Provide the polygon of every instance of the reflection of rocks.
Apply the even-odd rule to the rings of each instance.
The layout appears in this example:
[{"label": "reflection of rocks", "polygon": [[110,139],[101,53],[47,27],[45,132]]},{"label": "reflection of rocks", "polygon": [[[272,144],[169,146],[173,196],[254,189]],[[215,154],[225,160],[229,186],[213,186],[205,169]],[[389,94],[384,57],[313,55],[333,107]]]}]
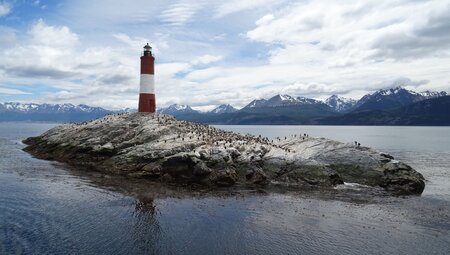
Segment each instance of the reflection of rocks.
[{"label": "reflection of rocks", "polygon": [[145,254],[160,254],[161,252],[159,244],[161,237],[161,228],[159,224],[158,220],[155,214],[156,212],[156,208],[153,197],[145,196],[138,196],[138,200],[136,201],[135,208],[134,219],[132,219],[133,223],[133,227],[131,232],[133,241],[135,246],[141,251]]},{"label": "reflection of rocks", "polygon": [[112,173],[136,177],[150,178],[158,181],[183,184],[196,183],[211,187],[241,184],[258,186],[271,184],[288,185],[292,187],[331,186],[345,182],[350,182],[383,187],[390,190],[406,193],[422,193],[424,186],[422,175],[403,163],[394,160],[391,155],[377,152],[369,148],[346,144],[323,138],[313,138],[297,135],[280,139],[270,140],[266,138],[243,135],[225,131],[210,126],[175,120],[171,116],[133,113],[129,114],[112,115],[86,123],[61,125],[50,130],[40,136],[26,139],[28,146],[25,150],[40,158],[57,160],[107,173]]},{"label": "reflection of rocks", "polygon": [[154,204],[154,198],[150,197],[146,197],[140,196],[136,201],[135,207],[136,211],[147,213],[150,213],[152,216],[155,212],[156,208]]}]

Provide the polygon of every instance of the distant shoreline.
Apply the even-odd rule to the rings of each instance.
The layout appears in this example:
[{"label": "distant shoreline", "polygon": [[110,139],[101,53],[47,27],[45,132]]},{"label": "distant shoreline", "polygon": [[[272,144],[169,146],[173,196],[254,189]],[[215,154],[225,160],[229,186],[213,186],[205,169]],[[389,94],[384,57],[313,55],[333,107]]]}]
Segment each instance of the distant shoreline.
[{"label": "distant shoreline", "polygon": [[[355,124],[230,124],[210,123],[200,123],[205,124],[213,126],[281,126],[279,127],[286,126],[349,126],[372,127],[450,127],[450,125],[387,125],[389,124],[383,125],[377,125]],[[78,123],[75,121],[49,121],[41,120],[43,121],[20,120],[13,121],[7,120],[0,120],[0,123],[30,123],[55,124],[59,124]],[[91,120],[86,120],[89,121]]]}]

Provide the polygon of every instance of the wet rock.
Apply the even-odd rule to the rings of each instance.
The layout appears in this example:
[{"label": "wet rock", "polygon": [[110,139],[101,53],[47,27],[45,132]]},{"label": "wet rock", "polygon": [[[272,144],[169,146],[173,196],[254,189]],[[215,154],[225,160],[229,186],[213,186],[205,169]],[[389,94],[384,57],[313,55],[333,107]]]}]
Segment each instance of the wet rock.
[{"label": "wet rock", "polygon": [[398,161],[394,160],[392,160],[384,165],[383,167],[385,170],[385,172],[395,172],[401,170],[411,171],[412,169],[410,166]]},{"label": "wet rock", "polygon": [[167,157],[164,159],[161,165],[164,172],[165,173],[167,173],[174,178],[188,178],[193,175],[194,166],[196,165],[194,160],[192,158],[188,153],[180,153],[175,155]]},{"label": "wet rock", "polygon": [[335,173],[331,174],[329,176],[330,183],[333,185],[337,185],[344,184],[344,182],[342,178],[339,174]]},{"label": "wet rock", "polygon": [[267,184],[268,182],[268,178],[266,174],[261,168],[257,167],[252,167],[247,171],[246,176],[245,175],[247,181],[252,183],[255,184]]},{"label": "wet rock", "polygon": [[381,152],[380,151],[380,156],[388,159],[392,159],[393,161],[394,157],[387,153]]},{"label": "wet rock", "polygon": [[343,164],[333,164],[329,166],[336,171],[341,177],[344,182],[356,183],[373,186],[380,186],[383,182],[383,176],[384,176],[383,172],[376,168],[372,169],[366,169],[362,167],[357,165]]},{"label": "wet rock", "polygon": [[423,176],[419,173],[413,170],[410,166],[398,161],[392,161],[384,165],[384,171],[383,182],[380,186],[384,187],[388,190],[394,191],[401,194],[421,194],[425,188],[425,184]]},{"label": "wet rock", "polygon": [[238,176],[235,170],[233,169],[227,169],[225,170],[221,170],[217,171],[212,175],[211,179],[212,183],[214,183],[219,186],[225,187],[234,185],[237,181],[238,180]]},{"label": "wet rock", "polygon": [[196,176],[200,176],[201,177],[211,174],[213,170],[206,165],[203,161],[198,161],[195,165],[193,170],[193,174]]},{"label": "wet rock", "polygon": [[146,164],[143,168],[142,166],[142,172],[141,176],[148,177],[156,178],[161,176],[161,171],[162,169],[160,164],[156,163],[153,162],[153,163]]},{"label": "wet rock", "polygon": [[388,190],[393,191],[399,194],[409,195],[412,194],[421,194],[423,191],[425,187],[425,183],[422,179],[407,175],[404,175],[400,176],[386,176],[385,182],[381,186],[386,188]]}]

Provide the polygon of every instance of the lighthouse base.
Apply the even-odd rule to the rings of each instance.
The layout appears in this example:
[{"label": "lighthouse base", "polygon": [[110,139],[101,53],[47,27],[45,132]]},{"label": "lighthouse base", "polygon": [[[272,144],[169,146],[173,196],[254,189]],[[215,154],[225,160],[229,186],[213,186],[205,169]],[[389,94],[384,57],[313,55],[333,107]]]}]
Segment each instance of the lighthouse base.
[{"label": "lighthouse base", "polygon": [[138,112],[147,112],[154,113],[156,110],[156,104],[155,95],[153,94],[149,94],[141,93],[139,96],[139,101]]}]

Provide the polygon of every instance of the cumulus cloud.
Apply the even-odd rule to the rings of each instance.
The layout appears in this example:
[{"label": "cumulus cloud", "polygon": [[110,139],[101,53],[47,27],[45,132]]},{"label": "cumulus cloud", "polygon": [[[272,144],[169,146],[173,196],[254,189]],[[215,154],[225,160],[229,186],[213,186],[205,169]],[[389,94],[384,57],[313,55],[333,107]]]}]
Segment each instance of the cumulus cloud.
[{"label": "cumulus cloud", "polygon": [[35,78],[50,77],[59,79],[62,78],[68,78],[77,74],[73,67],[73,59],[71,55],[78,41],[78,36],[71,32],[69,28],[62,26],[63,27],[50,26],[44,23],[43,20],[39,20],[32,25],[28,33],[28,40],[24,43],[18,44],[1,52],[0,68],[12,76],[18,76],[26,78]]},{"label": "cumulus cloud", "polygon": [[52,26],[45,24],[43,20],[39,19],[38,21],[34,23],[29,33],[31,37],[31,41],[35,44],[46,46],[50,46],[54,47],[70,49],[72,47],[78,42],[78,35],[70,31],[69,27],[63,26]]},{"label": "cumulus cloud", "polygon": [[[286,47],[299,46],[305,47],[305,51],[312,48],[316,50],[341,59],[350,58],[352,62],[370,61],[389,58],[396,60],[448,53],[449,35],[446,31],[450,28],[450,1],[421,1],[410,3],[403,1],[393,1],[376,4],[372,1],[347,1],[343,2],[329,1],[312,1],[290,5],[274,14],[265,15],[255,23],[257,27],[246,33],[250,40],[268,43],[281,44]],[[325,6],[328,11],[324,12]]]},{"label": "cumulus cloud", "polygon": [[[10,84],[19,83],[17,84],[33,83],[33,79],[40,84],[40,80],[54,79],[69,79],[78,73],[73,67],[73,58],[70,57],[72,49],[77,41],[76,36],[70,32],[68,28],[64,27],[59,28],[46,25],[41,19],[31,26],[30,30],[25,34],[27,39],[21,40],[20,44],[11,44],[4,47],[0,52],[0,73],[3,72],[3,77],[0,81],[4,84]],[[60,37],[62,41],[67,42],[67,47],[63,47],[59,42],[50,41],[44,38],[46,36],[58,41]]]},{"label": "cumulus cloud", "polygon": [[[101,47],[81,47],[80,36],[67,27],[50,25],[41,19],[32,24],[26,35],[26,40],[0,52],[0,75],[3,71],[4,77],[3,82],[13,83],[19,81],[30,86],[41,83],[54,88],[57,92],[45,92],[35,99],[36,102],[61,102],[82,103],[109,108],[135,107],[139,89],[139,58],[142,47],[149,39],[141,37],[132,37],[123,33],[118,33],[111,35],[123,44],[115,48],[111,46]],[[191,71],[194,64],[190,62],[169,62],[156,64],[156,79],[158,95],[158,102],[163,104],[182,101],[179,96],[180,91],[193,87],[195,83],[174,78],[180,73],[187,73]],[[221,59],[221,56],[207,54],[194,57],[196,65],[212,63]],[[162,43],[152,44],[156,53],[168,47],[164,40],[155,40]],[[192,88],[193,93],[199,92]]]},{"label": "cumulus cloud", "polygon": [[[119,50],[115,50],[110,47],[92,47],[88,48],[80,47],[80,41],[78,35],[65,26],[54,26],[46,24],[43,20],[37,20],[30,28],[26,35],[26,40],[19,44],[15,45],[0,52],[0,73],[3,73],[2,83],[15,83],[28,84],[28,86],[36,86],[35,84],[43,84],[54,88],[57,92],[44,93],[34,101],[51,102],[59,102],[65,100],[76,103],[88,103],[94,105],[99,105],[99,95],[103,94],[106,98],[118,94],[129,96],[137,91],[138,77],[138,61],[132,61]],[[139,56],[139,49],[136,49],[136,55]],[[111,107],[106,104],[102,107]]]},{"label": "cumulus cloud", "polygon": [[269,1],[265,0],[228,2],[179,0],[149,4],[144,0],[135,0],[126,5],[117,0],[97,1],[80,0],[66,3],[57,15],[64,17],[64,26],[47,19],[33,21],[27,31],[17,31],[12,28],[0,27],[0,32],[7,31],[8,36],[0,37],[0,85],[15,84],[44,84],[55,89],[38,95],[37,101],[83,103],[110,108],[135,107],[139,88],[139,57],[143,45],[149,41],[156,57],[155,76],[158,107],[174,103],[189,104],[199,109],[208,109],[225,102],[241,108],[255,98],[266,98],[281,93],[322,99],[334,93],[355,98],[378,89],[401,85],[414,90],[449,90],[450,48],[450,0],[413,1],[399,0],[390,1],[360,0],[338,1]]}]

